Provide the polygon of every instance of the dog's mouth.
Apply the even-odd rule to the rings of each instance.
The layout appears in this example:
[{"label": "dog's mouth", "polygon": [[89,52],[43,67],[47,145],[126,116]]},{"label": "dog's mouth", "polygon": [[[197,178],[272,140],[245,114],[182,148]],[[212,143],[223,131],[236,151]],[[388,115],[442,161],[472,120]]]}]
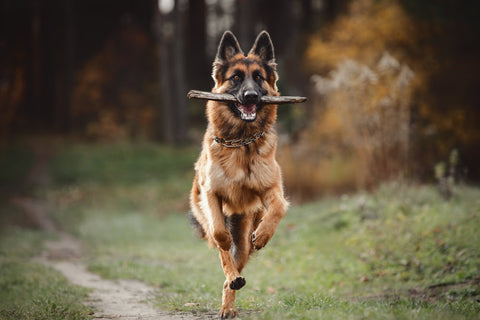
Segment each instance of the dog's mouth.
[{"label": "dog's mouth", "polygon": [[235,106],[240,113],[240,118],[245,121],[253,121],[256,119],[257,113],[257,105],[255,104],[240,104],[236,103]]}]

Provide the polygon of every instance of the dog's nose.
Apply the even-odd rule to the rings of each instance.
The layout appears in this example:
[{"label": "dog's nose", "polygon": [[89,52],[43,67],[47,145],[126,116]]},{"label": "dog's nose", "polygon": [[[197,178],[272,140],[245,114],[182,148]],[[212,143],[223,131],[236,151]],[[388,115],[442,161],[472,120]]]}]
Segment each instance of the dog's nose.
[{"label": "dog's nose", "polygon": [[254,91],[250,90],[246,90],[248,91],[245,91],[244,96],[245,103],[249,103],[253,104],[257,103],[258,97],[258,93]]}]

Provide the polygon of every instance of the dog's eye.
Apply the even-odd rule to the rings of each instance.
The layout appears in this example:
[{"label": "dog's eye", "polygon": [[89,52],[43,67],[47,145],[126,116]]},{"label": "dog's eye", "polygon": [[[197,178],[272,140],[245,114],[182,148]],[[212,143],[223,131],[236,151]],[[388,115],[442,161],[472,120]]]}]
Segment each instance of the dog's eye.
[{"label": "dog's eye", "polygon": [[240,80],[240,76],[239,75],[235,75],[235,77],[234,75],[232,79],[235,81],[239,81]]},{"label": "dog's eye", "polygon": [[255,78],[256,81],[259,81],[263,79],[261,75],[256,75]]}]

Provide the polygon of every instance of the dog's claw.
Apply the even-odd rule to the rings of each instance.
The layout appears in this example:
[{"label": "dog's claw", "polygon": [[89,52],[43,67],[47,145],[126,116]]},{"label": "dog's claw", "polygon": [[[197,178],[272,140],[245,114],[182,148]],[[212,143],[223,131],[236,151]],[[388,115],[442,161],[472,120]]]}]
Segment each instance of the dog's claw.
[{"label": "dog's claw", "polygon": [[255,245],[257,239],[258,239],[256,235],[256,231],[255,230],[252,234],[252,244],[254,249],[258,251],[259,250],[262,248]]},{"label": "dog's claw", "polygon": [[[256,238],[257,240],[256,235],[256,229],[252,234],[252,244],[255,244]],[[259,224],[263,222],[263,217],[261,220],[260,218]]]},{"label": "dog's claw", "polygon": [[220,310],[219,315],[221,320],[222,319],[230,319],[234,318],[238,316],[238,311],[232,308],[230,309],[224,309]]},{"label": "dog's claw", "polygon": [[254,249],[258,251],[262,249],[268,243],[272,236],[274,231],[274,229],[272,233],[272,225],[268,224],[265,224],[265,222],[259,224],[258,228],[252,233],[252,244]]}]

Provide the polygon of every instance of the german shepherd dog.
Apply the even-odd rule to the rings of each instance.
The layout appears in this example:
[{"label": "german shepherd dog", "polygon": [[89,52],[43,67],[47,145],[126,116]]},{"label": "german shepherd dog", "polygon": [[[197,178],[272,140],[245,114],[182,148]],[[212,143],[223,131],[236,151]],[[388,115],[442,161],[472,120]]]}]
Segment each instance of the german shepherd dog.
[{"label": "german shepherd dog", "polygon": [[219,314],[221,318],[233,318],[239,314],[234,307],[235,293],[245,285],[247,281],[240,275],[251,253],[264,247],[272,237],[280,221],[286,214],[288,203],[285,199],[280,168],[275,159],[277,136],[273,126],[277,116],[277,105],[261,105],[260,98],[265,95],[278,96],[276,66],[272,41],[268,33],[264,31],[258,35],[252,48],[246,56],[242,51],[236,38],[231,32],[226,31],[221,39],[213,66],[212,76],[215,82],[212,92],[232,94],[238,99],[238,103],[211,101],[207,103],[206,114],[209,122],[204,136],[201,154],[195,165],[195,176],[190,196],[191,209],[190,220],[201,238],[208,240],[209,244],[218,248],[222,267],[226,278],[223,288],[222,305]]}]

